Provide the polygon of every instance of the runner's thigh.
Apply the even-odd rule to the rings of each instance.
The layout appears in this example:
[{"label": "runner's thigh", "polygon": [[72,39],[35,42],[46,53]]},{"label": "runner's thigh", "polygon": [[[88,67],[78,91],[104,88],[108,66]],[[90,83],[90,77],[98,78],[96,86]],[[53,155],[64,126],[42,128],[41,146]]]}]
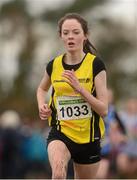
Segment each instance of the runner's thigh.
[{"label": "runner's thigh", "polygon": [[56,163],[60,163],[66,165],[70,159],[71,156],[69,151],[65,144],[60,140],[55,140],[51,141],[48,145],[48,152],[49,160],[52,168],[53,167],[55,167],[53,166],[58,164]]},{"label": "runner's thigh", "polygon": [[89,164],[80,164],[74,163],[74,171],[75,179],[91,179],[96,177],[96,174],[98,170],[99,166],[99,162],[95,162],[97,163]]}]

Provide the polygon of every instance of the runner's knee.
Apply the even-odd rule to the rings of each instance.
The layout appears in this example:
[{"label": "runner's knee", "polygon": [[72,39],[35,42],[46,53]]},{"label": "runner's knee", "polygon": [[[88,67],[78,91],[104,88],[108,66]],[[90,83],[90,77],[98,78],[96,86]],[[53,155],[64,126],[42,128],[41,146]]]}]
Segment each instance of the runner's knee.
[{"label": "runner's knee", "polygon": [[57,162],[57,163],[53,165],[52,170],[52,178],[55,179],[65,179],[67,174],[67,166],[62,163],[64,162]]}]

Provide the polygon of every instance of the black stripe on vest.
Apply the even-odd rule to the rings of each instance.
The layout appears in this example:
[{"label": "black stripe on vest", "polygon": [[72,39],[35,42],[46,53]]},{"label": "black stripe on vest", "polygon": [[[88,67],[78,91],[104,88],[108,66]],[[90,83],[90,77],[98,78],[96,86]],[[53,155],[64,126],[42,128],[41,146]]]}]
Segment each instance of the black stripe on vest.
[{"label": "black stripe on vest", "polygon": [[101,136],[100,128],[99,125],[100,117],[94,110],[93,115],[95,119],[94,122],[94,140],[99,140]]},{"label": "black stripe on vest", "polygon": [[55,107],[53,99],[54,93],[55,91],[53,87],[52,89],[51,98],[52,98],[50,107],[52,111],[51,116],[52,117],[51,120],[51,126],[55,126],[56,124],[56,120],[57,122],[56,117],[57,111]]},{"label": "black stripe on vest", "polygon": [[53,87],[52,90],[51,97],[52,99],[50,107],[52,111],[51,116],[52,117],[51,120],[51,126],[53,126],[57,128],[59,130],[61,130],[60,121],[58,121],[57,116],[57,110],[56,110],[53,98],[55,91]]}]

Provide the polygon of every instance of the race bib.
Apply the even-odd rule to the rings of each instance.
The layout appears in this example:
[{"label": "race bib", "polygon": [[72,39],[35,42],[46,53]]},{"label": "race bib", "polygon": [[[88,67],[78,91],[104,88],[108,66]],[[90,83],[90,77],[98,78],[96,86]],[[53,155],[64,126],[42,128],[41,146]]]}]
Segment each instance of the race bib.
[{"label": "race bib", "polygon": [[66,120],[79,119],[88,118],[92,116],[92,113],[90,105],[85,100],[80,97],[74,96],[61,96],[57,97],[57,109],[58,119],[61,120]]}]

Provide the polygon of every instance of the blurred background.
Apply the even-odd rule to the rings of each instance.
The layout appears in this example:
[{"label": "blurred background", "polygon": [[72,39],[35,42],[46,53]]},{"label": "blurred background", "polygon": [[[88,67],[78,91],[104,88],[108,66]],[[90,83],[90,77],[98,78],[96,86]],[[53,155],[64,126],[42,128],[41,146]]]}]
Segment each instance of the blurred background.
[{"label": "blurred background", "polygon": [[[51,172],[48,161],[46,149],[46,138],[49,130],[47,122],[39,120],[36,98],[36,90],[44,73],[47,63],[56,56],[63,52],[63,47],[59,39],[57,23],[60,18],[66,13],[71,12],[75,12],[79,13],[88,21],[90,33],[90,40],[98,50],[107,68],[108,86],[113,92],[113,104],[122,124],[127,133],[120,132],[124,137],[129,138],[128,131],[129,124],[125,124],[133,118],[132,128],[137,126],[137,33],[137,0],[68,0],[64,2],[63,0],[0,0],[0,178],[50,178]],[[113,139],[118,140],[113,137],[110,138],[112,150],[111,158],[107,158],[110,164],[106,177],[104,175],[97,176],[99,178],[105,177],[120,178],[121,177],[131,178],[133,174],[137,177],[137,173],[133,173],[124,174],[129,167],[124,167],[118,162],[124,162],[123,164],[129,160],[128,164],[137,158],[137,155],[127,156],[127,159],[119,159],[119,148],[114,152],[116,146]],[[116,129],[118,123],[110,123],[109,126],[116,132],[119,128]],[[73,177],[72,165],[71,161],[68,173],[69,178]],[[134,146],[137,152],[137,135],[134,131]],[[111,163],[113,156],[118,157],[118,159],[115,164]],[[137,172],[137,161],[135,161],[135,172]],[[123,152],[120,147],[120,153]],[[125,116],[122,113],[129,115]],[[120,145],[121,148],[121,140]]]}]

